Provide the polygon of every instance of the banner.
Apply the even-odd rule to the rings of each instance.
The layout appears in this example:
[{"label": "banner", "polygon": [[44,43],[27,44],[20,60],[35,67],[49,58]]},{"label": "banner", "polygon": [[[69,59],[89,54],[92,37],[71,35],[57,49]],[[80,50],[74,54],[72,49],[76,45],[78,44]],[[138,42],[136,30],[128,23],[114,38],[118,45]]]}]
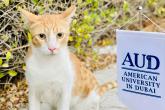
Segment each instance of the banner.
[{"label": "banner", "polygon": [[130,109],[128,110],[165,110],[165,33],[148,32],[134,31],[118,30],[116,31],[117,37],[117,59],[118,77],[119,89],[118,93],[120,98],[125,105]]}]

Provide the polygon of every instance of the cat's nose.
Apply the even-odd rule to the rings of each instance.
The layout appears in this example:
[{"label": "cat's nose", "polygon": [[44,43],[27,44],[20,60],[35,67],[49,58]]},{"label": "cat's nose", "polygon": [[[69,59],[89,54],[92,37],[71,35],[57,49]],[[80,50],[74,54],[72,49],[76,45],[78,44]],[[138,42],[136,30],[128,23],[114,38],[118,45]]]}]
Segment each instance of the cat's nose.
[{"label": "cat's nose", "polygon": [[55,48],[47,48],[52,52],[57,49]]}]

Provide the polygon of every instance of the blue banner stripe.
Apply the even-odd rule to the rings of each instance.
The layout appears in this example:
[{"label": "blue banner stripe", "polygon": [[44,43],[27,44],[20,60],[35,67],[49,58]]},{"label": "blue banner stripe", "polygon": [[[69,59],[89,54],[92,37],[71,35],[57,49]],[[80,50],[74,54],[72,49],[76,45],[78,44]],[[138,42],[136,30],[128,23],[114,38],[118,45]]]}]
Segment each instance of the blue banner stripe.
[{"label": "blue banner stripe", "polygon": [[125,67],[121,67],[122,69],[135,71],[147,73],[160,75],[159,74],[161,73],[148,71],[143,70],[135,69]]},{"label": "blue banner stripe", "polygon": [[124,91],[134,93],[144,95],[153,97],[160,98],[161,98],[161,96],[153,95],[144,93],[138,92],[133,91],[125,89],[121,89]]}]

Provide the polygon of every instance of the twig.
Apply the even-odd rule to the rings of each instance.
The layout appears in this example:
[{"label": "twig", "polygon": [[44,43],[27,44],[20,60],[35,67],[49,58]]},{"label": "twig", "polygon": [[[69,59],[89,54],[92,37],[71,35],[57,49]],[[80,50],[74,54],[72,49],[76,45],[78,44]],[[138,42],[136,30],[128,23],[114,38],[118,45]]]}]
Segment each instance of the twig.
[{"label": "twig", "polygon": [[0,85],[8,85],[6,84],[11,85],[12,85],[12,83],[0,83]]},{"label": "twig", "polygon": [[9,24],[11,20],[9,20],[7,24],[2,28],[1,28],[0,32],[4,30]]},{"label": "twig", "polygon": [[15,51],[20,49],[25,48],[30,46],[30,44],[26,44],[28,45],[25,45],[15,48],[5,51],[1,53],[0,54],[0,55],[4,54],[10,51],[11,53],[11,51]]},{"label": "twig", "polygon": [[146,18],[154,25],[159,29],[161,30],[159,31],[165,32],[165,29],[160,26],[152,20],[147,16],[145,14],[141,14]]},{"label": "twig", "polygon": [[0,45],[3,44],[8,48],[10,49],[10,45],[8,45],[5,41],[1,40],[0,41]]}]

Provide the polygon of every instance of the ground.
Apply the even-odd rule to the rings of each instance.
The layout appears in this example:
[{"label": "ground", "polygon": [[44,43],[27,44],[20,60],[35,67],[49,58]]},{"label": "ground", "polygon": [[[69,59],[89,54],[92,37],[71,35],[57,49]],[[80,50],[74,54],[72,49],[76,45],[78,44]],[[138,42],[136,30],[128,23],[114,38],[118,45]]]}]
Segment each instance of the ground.
[{"label": "ground", "polygon": [[[112,90],[107,91],[101,99],[100,106],[100,110],[128,110],[126,106],[125,107],[119,99],[117,93],[117,88]],[[97,78],[101,84],[107,81],[112,80],[116,80],[117,76],[117,73],[116,64],[114,64],[109,66],[105,69],[101,70],[95,72],[95,74]]]}]

